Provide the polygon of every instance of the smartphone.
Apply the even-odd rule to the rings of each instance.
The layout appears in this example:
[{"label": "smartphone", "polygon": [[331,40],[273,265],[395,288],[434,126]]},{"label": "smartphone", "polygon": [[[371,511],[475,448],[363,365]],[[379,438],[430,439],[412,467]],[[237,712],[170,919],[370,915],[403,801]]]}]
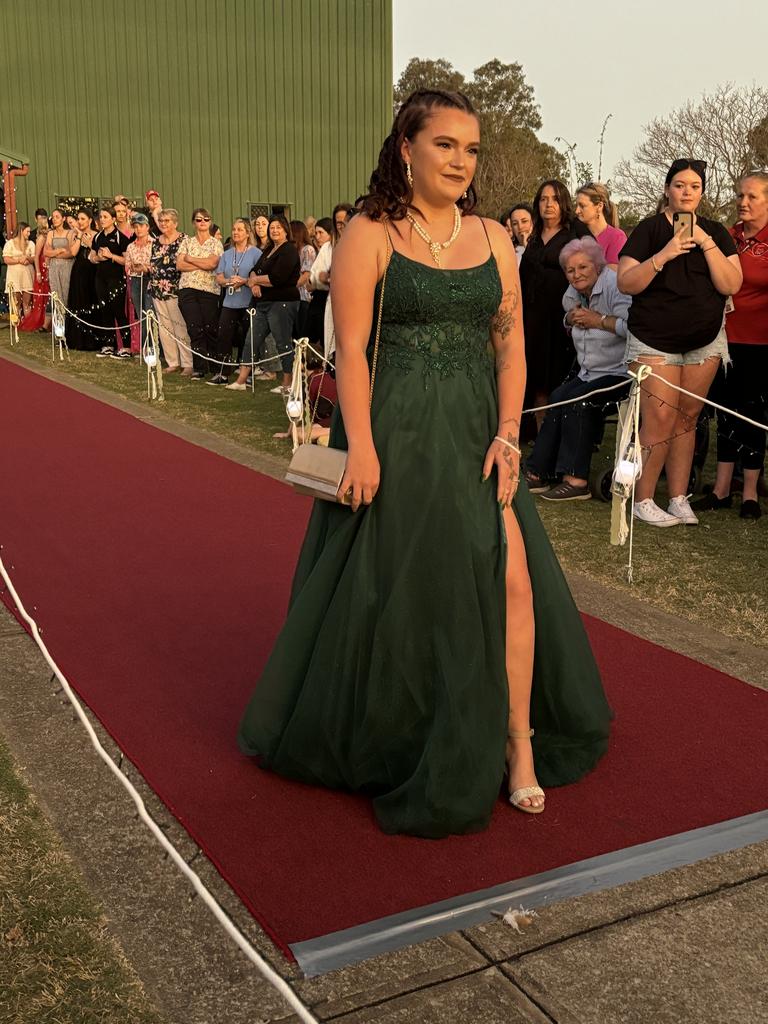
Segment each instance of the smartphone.
[{"label": "smartphone", "polygon": [[682,241],[686,241],[692,239],[693,235],[694,219],[694,214],[689,211],[682,211],[673,213],[673,233],[680,236]]}]

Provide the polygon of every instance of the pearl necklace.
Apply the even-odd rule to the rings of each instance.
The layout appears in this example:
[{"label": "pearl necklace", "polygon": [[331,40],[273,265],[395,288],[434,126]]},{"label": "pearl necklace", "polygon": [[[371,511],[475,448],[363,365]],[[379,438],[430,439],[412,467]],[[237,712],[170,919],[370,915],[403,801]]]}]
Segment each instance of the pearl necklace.
[{"label": "pearl necklace", "polygon": [[454,226],[453,231],[449,239],[443,242],[435,242],[428,233],[416,220],[410,213],[406,213],[406,217],[417,233],[428,246],[432,257],[439,268],[440,264],[440,257],[442,250],[449,248],[457,238],[461,228],[462,218],[459,210],[456,205],[454,208]]}]

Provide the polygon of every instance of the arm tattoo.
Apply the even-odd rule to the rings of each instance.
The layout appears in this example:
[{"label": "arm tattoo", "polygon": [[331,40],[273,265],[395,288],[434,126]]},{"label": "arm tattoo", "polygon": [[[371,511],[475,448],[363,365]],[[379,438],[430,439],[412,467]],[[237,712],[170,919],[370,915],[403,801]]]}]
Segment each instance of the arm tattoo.
[{"label": "arm tattoo", "polygon": [[519,447],[519,421],[514,418],[510,418],[502,422],[501,430],[499,432],[509,442]]},{"label": "arm tattoo", "polygon": [[518,286],[516,286],[503,294],[500,306],[491,323],[492,330],[504,341],[517,324],[517,311],[520,299]]}]

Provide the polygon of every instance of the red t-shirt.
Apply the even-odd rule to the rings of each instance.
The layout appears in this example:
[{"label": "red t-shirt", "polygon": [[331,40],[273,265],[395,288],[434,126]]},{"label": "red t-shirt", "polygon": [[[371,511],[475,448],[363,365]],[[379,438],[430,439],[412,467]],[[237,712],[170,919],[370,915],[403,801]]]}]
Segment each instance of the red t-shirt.
[{"label": "red t-shirt", "polygon": [[743,283],[740,291],[733,296],[735,309],[726,316],[726,331],[729,342],[741,344],[768,344],[768,225],[752,238],[745,238],[742,224],[738,223],[729,230],[736,243],[743,273]]}]

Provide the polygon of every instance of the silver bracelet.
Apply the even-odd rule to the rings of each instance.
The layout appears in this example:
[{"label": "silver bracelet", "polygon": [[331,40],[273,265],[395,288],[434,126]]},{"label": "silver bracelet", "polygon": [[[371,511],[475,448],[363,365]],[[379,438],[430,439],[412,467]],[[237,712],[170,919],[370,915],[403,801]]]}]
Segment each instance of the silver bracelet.
[{"label": "silver bracelet", "polygon": [[506,440],[499,435],[495,435],[494,440],[498,441],[512,450],[519,455],[521,454],[520,448],[511,442]]}]

